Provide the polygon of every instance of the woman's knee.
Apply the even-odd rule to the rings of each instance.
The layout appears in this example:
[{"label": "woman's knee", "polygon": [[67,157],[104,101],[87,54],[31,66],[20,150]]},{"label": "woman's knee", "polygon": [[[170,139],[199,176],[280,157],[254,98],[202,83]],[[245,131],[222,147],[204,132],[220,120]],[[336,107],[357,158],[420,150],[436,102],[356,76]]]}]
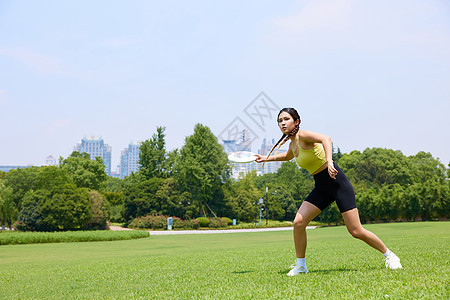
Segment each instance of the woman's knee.
[{"label": "woman's knee", "polygon": [[355,238],[360,239],[361,239],[365,236],[365,232],[364,228],[360,227],[361,228],[348,228],[349,233]]},{"label": "woman's knee", "polygon": [[294,225],[294,229],[302,229],[306,228],[307,224],[304,219],[302,215],[298,213],[297,213],[296,217],[295,217],[293,225]]}]

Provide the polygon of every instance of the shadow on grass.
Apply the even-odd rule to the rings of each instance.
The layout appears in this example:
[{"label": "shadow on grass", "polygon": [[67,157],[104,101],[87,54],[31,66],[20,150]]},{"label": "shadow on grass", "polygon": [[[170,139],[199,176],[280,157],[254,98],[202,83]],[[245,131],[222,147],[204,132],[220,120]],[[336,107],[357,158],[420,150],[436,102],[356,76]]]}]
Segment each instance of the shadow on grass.
[{"label": "shadow on grass", "polygon": [[255,272],[251,270],[244,270],[242,271],[234,271],[230,273],[235,274],[243,274]]},{"label": "shadow on grass", "polygon": [[308,272],[313,273],[320,273],[327,274],[337,272],[349,272],[360,271],[357,269],[339,268],[335,269],[331,269],[321,270],[312,270]]},{"label": "shadow on grass", "polygon": [[[360,271],[356,269],[341,268],[337,268],[338,269],[315,270],[309,270],[309,273],[329,274],[331,273],[340,272],[349,272]],[[280,274],[286,275],[290,270],[291,269],[286,269],[277,273]]]}]

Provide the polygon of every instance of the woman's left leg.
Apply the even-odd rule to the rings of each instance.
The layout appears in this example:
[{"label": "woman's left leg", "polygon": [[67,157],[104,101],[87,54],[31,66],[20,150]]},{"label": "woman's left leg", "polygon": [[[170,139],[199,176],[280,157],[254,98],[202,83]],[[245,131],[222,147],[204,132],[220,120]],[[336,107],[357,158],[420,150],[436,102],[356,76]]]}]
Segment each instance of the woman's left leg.
[{"label": "woman's left leg", "polygon": [[373,233],[369,231],[362,227],[359,216],[358,209],[354,207],[354,209],[349,210],[342,213],[343,218],[346,226],[349,232],[352,236],[365,242],[369,245],[382,253],[386,253],[387,249],[384,243]]},{"label": "woman's left leg", "polygon": [[353,188],[343,172],[335,165],[339,172],[336,177],[335,186],[336,203],[342,214],[346,227],[352,236],[361,240],[382,253],[385,258],[386,267],[392,269],[400,269],[402,266],[398,257],[386,247],[384,243],[373,233],[362,227],[359,216],[358,210],[356,207],[356,203],[355,194]]}]

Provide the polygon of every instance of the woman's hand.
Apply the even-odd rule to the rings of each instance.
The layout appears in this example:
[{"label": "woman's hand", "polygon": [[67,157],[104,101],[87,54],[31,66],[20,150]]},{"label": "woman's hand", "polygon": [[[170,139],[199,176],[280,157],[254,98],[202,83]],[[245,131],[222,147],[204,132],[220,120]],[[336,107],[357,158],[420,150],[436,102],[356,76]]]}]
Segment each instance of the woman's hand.
[{"label": "woman's hand", "polygon": [[336,179],[336,176],[338,172],[335,168],[334,165],[333,161],[328,161],[328,172],[330,177],[334,179]]},{"label": "woman's hand", "polygon": [[266,160],[266,158],[258,154],[255,154],[255,158],[256,157],[255,161],[259,163],[267,161]]}]

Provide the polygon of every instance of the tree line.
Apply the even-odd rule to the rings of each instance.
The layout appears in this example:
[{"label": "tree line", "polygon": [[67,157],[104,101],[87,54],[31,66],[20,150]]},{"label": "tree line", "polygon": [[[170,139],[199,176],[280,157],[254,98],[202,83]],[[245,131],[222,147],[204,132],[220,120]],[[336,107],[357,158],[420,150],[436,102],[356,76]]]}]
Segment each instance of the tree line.
[{"label": "tree line", "polygon": [[[87,153],[74,152],[66,159],[60,158],[59,165],[12,170],[6,173],[0,172],[0,222],[4,225],[22,230],[46,231],[96,229],[106,228],[108,219],[114,222],[130,223],[134,218],[151,214],[171,216],[187,219],[203,216],[227,217],[247,222],[259,218],[260,208],[259,199],[264,198],[264,217],[279,220],[293,220],[298,208],[314,186],[314,180],[307,171],[299,168],[294,161],[285,162],[276,173],[260,175],[249,173],[237,180],[230,178],[231,166],[221,145],[208,127],[197,123],[192,134],[186,138],[183,147],[170,152],[165,149],[165,127],[158,127],[155,134],[141,144],[140,170],[123,179],[107,177],[100,157],[92,161]],[[362,152],[356,151],[346,154],[333,151],[333,158],[347,175],[355,190],[357,203],[362,222],[379,222],[447,219],[450,206],[450,170],[429,153],[420,152],[412,156],[405,156],[400,151],[378,148],[367,148]],[[318,216],[318,221],[329,223],[339,223],[343,221],[337,207],[334,203]]]}]

